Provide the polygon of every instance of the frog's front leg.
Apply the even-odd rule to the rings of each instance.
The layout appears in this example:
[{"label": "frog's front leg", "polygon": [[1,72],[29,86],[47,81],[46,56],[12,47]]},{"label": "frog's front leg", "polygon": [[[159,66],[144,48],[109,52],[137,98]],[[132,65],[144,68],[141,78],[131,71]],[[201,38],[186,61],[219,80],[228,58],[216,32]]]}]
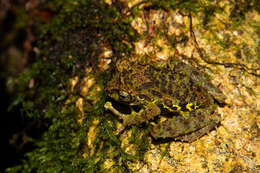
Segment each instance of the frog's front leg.
[{"label": "frog's front leg", "polygon": [[119,118],[123,120],[123,126],[119,129],[116,131],[118,132],[122,131],[125,127],[129,125],[141,123],[147,121],[160,114],[160,108],[154,103],[150,103],[147,105],[142,109],[138,112],[135,112],[131,107],[131,114],[124,114],[120,112],[113,107],[111,102],[106,102],[104,106],[104,107],[112,112],[116,115],[120,117]]}]

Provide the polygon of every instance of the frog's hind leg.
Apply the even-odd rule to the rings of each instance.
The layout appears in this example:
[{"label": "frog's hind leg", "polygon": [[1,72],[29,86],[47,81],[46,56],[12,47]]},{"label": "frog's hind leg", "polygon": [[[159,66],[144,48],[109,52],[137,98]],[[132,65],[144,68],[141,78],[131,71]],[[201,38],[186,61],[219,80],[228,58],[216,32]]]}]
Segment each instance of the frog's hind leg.
[{"label": "frog's hind leg", "polygon": [[218,116],[212,116],[214,117],[199,115],[201,116],[186,118],[182,116],[177,116],[170,119],[164,121],[158,124],[153,126],[152,131],[151,133],[154,138],[173,138],[176,140],[178,140],[190,142],[195,140],[202,136],[214,128],[220,121],[220,117]]},{"label": "frog's hind leg", "polygon": [[186,135],[180,136],[175,138],[175,140],[180,140],[186,142],[192,142],[198,139],[207,133],[209,133],[213,128],[217,126],[218,122],[212,121],[209,125],[202,128],[196,131]]}]

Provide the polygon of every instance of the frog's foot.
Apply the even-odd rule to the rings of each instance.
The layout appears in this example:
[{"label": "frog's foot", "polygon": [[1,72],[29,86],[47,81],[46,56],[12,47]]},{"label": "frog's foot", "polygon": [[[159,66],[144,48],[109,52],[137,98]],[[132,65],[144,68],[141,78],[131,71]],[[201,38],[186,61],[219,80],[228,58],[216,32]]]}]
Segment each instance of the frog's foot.
[{"label": "frog's foot", "polygon": [[113,107],[111,102],[106,102],[104,106],[104,107],[112,112],[116,115],[121,119],[123,120],[123,125],[119,130],[118,128],[118,133],[124,129],[125,127],[129,125],[141,123],[147,121],[160,114],[160,109],[157,105],[153,103],[149,104],[143,109],[142,108],[139,112],[135,112],[131,107],[131,114],[124,114],[120,112]]}]

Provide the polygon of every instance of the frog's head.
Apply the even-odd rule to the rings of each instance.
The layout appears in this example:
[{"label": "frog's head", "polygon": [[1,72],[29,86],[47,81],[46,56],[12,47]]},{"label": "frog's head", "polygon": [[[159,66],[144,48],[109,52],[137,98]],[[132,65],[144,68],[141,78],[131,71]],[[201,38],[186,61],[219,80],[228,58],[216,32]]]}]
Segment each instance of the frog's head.
[{"label": "frog's head", "polygon": [[106,88],[106,92],[109,97],[118,102],[133,106],[134,105],[142,105],[146,104],[146,98],[142,92],[143,89],[140,91],[136,89],[142,84],[142,80],[146,80],[143,75],[139,75],[144,73],[140,70],[141,68],[134,69],[133,71],[132,66],[130,69],[129,61],[127,65],[127,61],[121,61],[123,62],[117,64],[117,68],[116,71],[110,81],[107,83]]},{"label": "frog's head", "polygon": [[143,105],[147,103],[147,100],[144,99],[147,98],[145,95],[137,95],[139,96],[132,95],[126,91],[122,90],[112,89],[114,90],[107,90],[107,92],[108,96],[112,98],[114,100],[118,102],[133,106],[136,105]]},{"label": "frog's head", "polygon": [[134,102],[134,96],[133,98],[129,92],[127,92],[127,88],[124,87],[126,86],[121,83],[120,84],[120,80],[121,82],[119,74],[115,74],[111,80],[107,83],[106,89],[107,95],[113,99],[114,100],[118,102],[129,104],[133,102]]},{"label": "frog's head", "polygon": [[112,79],[112,80],[108,82],[106,89],[106,92],[109,97],[118,102],[123,103],[129,105],[137,105],[144,104],[144,98],[135,95],[127,88],[117,83]]}]

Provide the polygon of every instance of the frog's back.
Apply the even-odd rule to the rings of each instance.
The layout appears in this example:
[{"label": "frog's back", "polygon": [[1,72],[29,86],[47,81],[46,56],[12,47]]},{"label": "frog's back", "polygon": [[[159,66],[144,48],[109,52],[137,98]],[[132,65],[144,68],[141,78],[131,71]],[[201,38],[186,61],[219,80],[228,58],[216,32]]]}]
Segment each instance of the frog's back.
[{"label": "frog's back", "polygon": [[135,64],[135,70],[125,71],[122,74],[123,81],[125,86],[127,86],[127,90],[130,91],[131,95],[137,96],[148,101],[155,101],[160,104],[164,104],[170,106],[177,104],[178,105],[185,105],[189,103],[193,103],[195,105],[202,105],[206,106],[212,103],[213,99],[209,97],[209,95],[203,87],[199,86],[199,84],[193,81],[191,76],[194,69],[191,70],[188,65],[181,62],[176,64],[172,69],[168,67],[158,68],[149,65],[145,65]]}]

